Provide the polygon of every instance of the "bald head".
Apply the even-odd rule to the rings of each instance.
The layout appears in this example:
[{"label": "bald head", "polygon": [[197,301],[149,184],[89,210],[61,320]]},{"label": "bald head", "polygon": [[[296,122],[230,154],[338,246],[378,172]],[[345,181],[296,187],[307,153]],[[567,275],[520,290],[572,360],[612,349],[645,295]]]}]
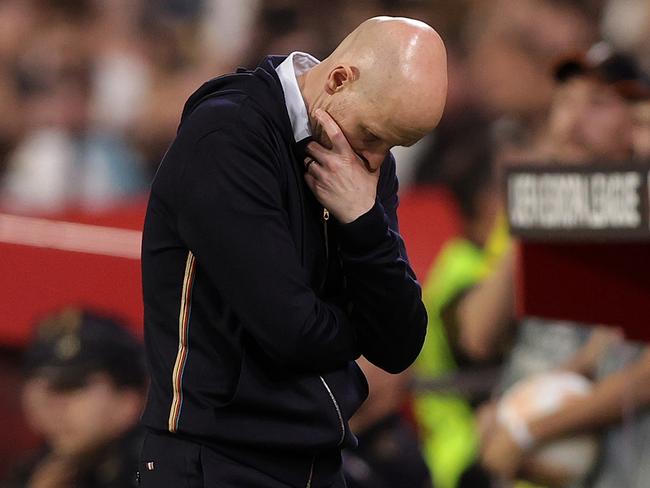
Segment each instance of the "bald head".
[{"label": "bald head", "polygon": [[429,118],[429,124],[432,129],[439,120],[443,110],[446,97],[447,79],[446,54],[443,42],[435,30],[423,22],[407,18],[385,17],[375,17],[364,22],[345,38],[337,48],[324,62],[332,65],[347,64],[358,69],[359,88],[377,96],[399,96],[399,92],[403,92],[403,98],[412,100],[415,96],[424,118]]},{"label": "bald head", "polygon": [[[376,141],[377,155],[382,149],[384,154],[394,145],[409,145],[417,141],[438,124],[445,105],[447,85],[446,51],[442,40],[433,28],[422,22],[413,19],[392,17],[375,17],[364,22],[345,38],[332,54],[305,75],[301,87],[311,115],[318,108],[325,108],[339,124],[357,152],[372,151],[361,139],[362,135],[354,131],[351,124],[360,124],[359,130],[366,133],[366,141]],[[317,126],[314,135],[320,135]]]}]

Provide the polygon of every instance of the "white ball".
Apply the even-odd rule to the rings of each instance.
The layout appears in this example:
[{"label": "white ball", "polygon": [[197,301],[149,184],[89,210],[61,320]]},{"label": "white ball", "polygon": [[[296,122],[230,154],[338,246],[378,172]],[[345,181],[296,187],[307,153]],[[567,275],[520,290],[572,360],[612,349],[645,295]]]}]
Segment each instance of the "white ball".
[{"label": "white ball", "polygon": [[[556,412],[569,400],[588,395],[592,388],[591,382],[583,376],[568,372],[550,372],[524,379],[512,386],[504,395],[498,405],[500,421],[520,425],[527,425],[539,418]],[[599,444],[595,435],[581,434],[553,441],[532,451],[527,459],[538,469],[562,474],[562,479],[569,485],[585,478],[597,460]]]}]

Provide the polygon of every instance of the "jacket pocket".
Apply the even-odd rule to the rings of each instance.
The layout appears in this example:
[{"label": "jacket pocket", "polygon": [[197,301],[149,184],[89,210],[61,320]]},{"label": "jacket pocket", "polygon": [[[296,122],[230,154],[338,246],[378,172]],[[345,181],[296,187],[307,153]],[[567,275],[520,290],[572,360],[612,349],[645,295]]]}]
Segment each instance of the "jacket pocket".
[{"label": "jacket pocket", "polygon": [[[274,368],[265,362],[261,362],[249,354],[243,353],[239,380],[231,401],[214,412],[220,425],[220,434],[224,436],[224,440],[261,444],[271,447],[292,449],[301,448],[323,449],[339,446],[344,435],[347,422],[346,412],[350,409],[348,394],[344,393],[344,405],[339,398],[341,387],[332,385],[331,374],[320,376],[312,374],[299,375]],[[358,377],[342,380],[348,373],[347,367],[334,376],[336,383],[358,383]]]},{"label": "jacket pocket", "polygon": [[349,362],[345,368],[321,376],[328,385],[333,395],[336,400],[343,419],[346,423],[358,409],[368,396],[368,384],[364,374],[355,362]]}]

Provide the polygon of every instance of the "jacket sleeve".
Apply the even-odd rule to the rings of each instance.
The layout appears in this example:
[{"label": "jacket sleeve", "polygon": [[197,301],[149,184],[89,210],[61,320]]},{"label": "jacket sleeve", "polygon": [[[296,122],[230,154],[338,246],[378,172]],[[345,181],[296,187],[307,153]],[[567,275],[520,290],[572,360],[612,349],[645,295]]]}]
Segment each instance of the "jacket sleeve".
[{"label": "jacket sleeve", "polygon": [[205,273],[217,289],[223,302],[241,322],[244,329],[272,359],[289,367],[298,367],[305,371],[323,372],[337,368],[359,356],[355,329],[344,311],[334,305],[321,301],[310,287],[288,227],[288,218],[282,201],[280,164],[268,138],[240,126],[229,126],[207,134],[198,142],[194,156],[186,163],[181,176],[179,195],[180,209],[178,226],[181,237],[196,257],[199,273]]},{"label": "jacket sleeve", "polygon": [[348,293],[352,306],[351,318],[356,323],[361,353],[372,363],[390,373],[398,373],[407,368],[416,358],[422,347],[426,333],[427,319],[425,308],[421,300],[421,289],[409,264],[403,240],[399,234],[396,214],[398,202],[394,159],[391,154],[382,166],[377,200],[373,208],[353,222],[341,226],[342,245],[341,249],[348,286]]}]

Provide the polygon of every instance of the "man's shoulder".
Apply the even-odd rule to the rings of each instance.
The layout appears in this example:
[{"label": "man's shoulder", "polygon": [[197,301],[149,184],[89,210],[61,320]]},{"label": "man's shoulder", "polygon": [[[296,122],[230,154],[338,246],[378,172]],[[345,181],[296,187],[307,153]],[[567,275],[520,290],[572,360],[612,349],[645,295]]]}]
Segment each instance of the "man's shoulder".
[{"label": "man's shoulder", "polygon": [[226,75],[206,82],[189,98],[185,106],[181,123],[180,131],[203,132],[210,132],[221,129],[247,130],[255,133],[272,128],[281,131],[283,122],[279,109],[283,107],[282,91],[273,85],[274,82],[256,71]]},{"label": "man's shoulder", "polygon": [[198,141],[211,134],[218,133],[233,136],[236,140],[241,138],[248,139],[253,138],[263,140],[269,143],[280,140],[285,130],[275,116],[263,108],[252,98],[246,94],[229,94],[212,98],[202,103],[182,125],[179,130],[179,137],[187,138],[191,141]]},{"label": "man's shoulder", "polygon": [[178,132],[190,132],[207,133],[219,130],[245,130],[254,131],[259,130],[267,117],[263,109],[245,92],[235,93],[217,93],[200,103],[182,123]]},{"label": "man's shoulder", "polygon": [[204,128],[207,130],[213,130],[217,128],[235,123],[246,122],[246,112],[250,103],[249,95],[243,92],[235,93],[215,93],[198,104],[186,118],[181,122],[180,131],[194,130]]}]

